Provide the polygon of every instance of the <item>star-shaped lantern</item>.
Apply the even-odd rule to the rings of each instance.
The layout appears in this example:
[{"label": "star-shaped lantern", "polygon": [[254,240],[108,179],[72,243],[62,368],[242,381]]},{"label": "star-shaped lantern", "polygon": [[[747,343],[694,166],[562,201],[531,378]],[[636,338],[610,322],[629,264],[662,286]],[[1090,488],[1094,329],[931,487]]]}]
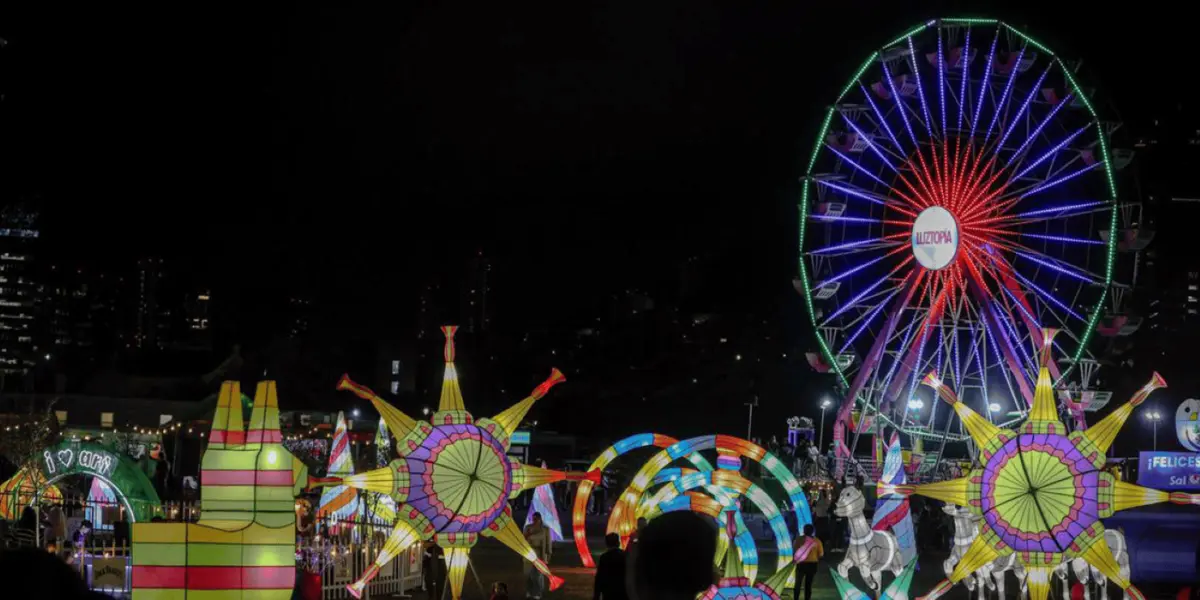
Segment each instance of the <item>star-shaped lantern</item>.
[{"label": "star-shaped lantern", "polygon": [[957,395],[932,372],[922,380],[955,409],[979,449],[979,465],[966,477],[917,486],[879,484],[880,494],[919,494],[964,507],[982,518],[979,534],[950,576],[924,598],[936,599],[950,587],[998,557],[1015,553],[1026,571],[1026,581],[1032,600],[1047,599],[1051,571],[1066,560],[1082,558],[1137,600],[1144,597],[1121,573],[1104,537],[1103,519],[1121,510],[1167,501],[1179,504],[1197,504],[1196,495],[1164,492],[1120,481],[1105,471],[1106,453],[1124,422],[1153,391],[1167,384],[1157,373],[1126,403],[1088,430],[1069,432],[1059,418],[1048,367],[1054,329],[1043,329],[1039,349],[1039,367],[1033,405],[1026,421],[1016,430],[1001,429],[959,401]]},{"label": "star-shaped lantern", "polygon": [[453,599],[460,598],[469,552],[480,536],[494,538],[514,550],[549,578],[552,591],[560,586],[563,580],[553,575],[525,539],[508,506],[508,499],[524,490],[557,481],[586,479],[598,483],[598,472],[570,474],[520,464],[507,456],[512,435],[532,405],[565,377],[557,369],[525,399],[492,418],[474,419],[464,406],[454,363],[454,326],[442,327],[446,339],[444,351],[445,371],[439,406],[428,422],[415,420],[344,375],[337,388],[350,391],[374,404],[394,436],[398,458],[382,468],[325,482],[385,494],[396,500],[398,522],[375,561],[348,590],[357,597],[384,564],[419,540],[432,540],[445,550]]}]

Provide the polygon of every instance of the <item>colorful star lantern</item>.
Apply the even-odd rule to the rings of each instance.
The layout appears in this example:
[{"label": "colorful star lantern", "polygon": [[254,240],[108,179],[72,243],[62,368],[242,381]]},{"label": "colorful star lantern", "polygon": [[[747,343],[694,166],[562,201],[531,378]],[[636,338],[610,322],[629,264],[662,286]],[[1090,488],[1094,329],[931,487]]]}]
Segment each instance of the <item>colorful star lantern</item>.
[{"label": "colorful star lantern", "polygon": [[415,420],[344,375],[337,388],[350,391],[374,404],[394,436],[398,458],[382,468],[328,482],[388,495],[397,502],[397,524],[374,563],[348,590],[357,597],[382,566],[418,540],[432,540],[445,550],[451,589],[455,600],[460,597],[470,549],[480,536],[495,538],[524,557],[549,578],[552,591],[563,584],[533,552],[513,518],[506,500],[521,491],[556,481],[586,479],[597,483],[600,472],[570,474],[523,465],[507,457],[510,437],[534,403],[565,378],[557,369],[525,399],[492,418],[475,419],[465,409],[454,363],[454,335],[457,327],[442,327],[446,340],[444,350],[445,370],[439,406],[429,422]]},{"label": "colorful star lantern", "polygon": [[262,381],[257,385],[248,432],[244,425],[239,382],[222,383],[208,446],[201,463],[201,517],[198,523],[134,523],[132,531],[132,587],[134,600],[202,598],[290,599],[295,579],[295,499],[307,480],[307,468],[282,446],[275,381]]},{"label": "colorful star lantern", "polygon": [[1040,365],[1033,402],[1027,421],[1016,430],[1001,429],[959,401],[957,395],[932,372],[922,380],[955,410],[979,449],[981,467],[972,470],[968,477],[916,486],[879,484],[879,494],[915,493],[965,507],[982,518],[980,533],[947,580],[941,582],[926,598],[931,600],[945,593],[953,585],[999,557],[1015,553],[1026,572],[1026,581],[1032,600],[1047,599],[1051,571],[1066,560],[1083,559],[1137,600],[1144,598],[1121,573],[1103,535],[1105,525],[1100,521],[1118,511],[1166,501],[1184,505],[1198,503],[1195,495],[1163,492],[1119,481],[1104,471],[1107,451],[1127,417],[1155,390],[1167,385],[1157,373],[1133,398],[1088,430],[1069,433],[1059,419],[1048,368],[1054,329],[1043,329],[1038,352]]},{"label": "colorful star lantern", "polygon": [[[879,600],[909,600],[909,591],[917,562],[915,559],[910,561],[900,574],[887,586],[879,597]],[[861,591],[838,573],[836,569],[829,569],[840,597],[843,600],[873,600],[872,596]]]}]

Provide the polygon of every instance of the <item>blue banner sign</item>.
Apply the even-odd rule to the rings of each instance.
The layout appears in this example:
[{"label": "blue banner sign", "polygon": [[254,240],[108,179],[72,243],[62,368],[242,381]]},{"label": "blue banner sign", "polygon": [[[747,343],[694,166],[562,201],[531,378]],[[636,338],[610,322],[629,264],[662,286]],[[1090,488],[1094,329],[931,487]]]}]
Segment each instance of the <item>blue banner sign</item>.
[{"label": "blue banner sign", "polygon": [[1139,453],[1139,462],[1138,485],[1167,491],[1191,489],[1200,489],[1200,453],[1170,452],[1150,452],[1144,451]]}]

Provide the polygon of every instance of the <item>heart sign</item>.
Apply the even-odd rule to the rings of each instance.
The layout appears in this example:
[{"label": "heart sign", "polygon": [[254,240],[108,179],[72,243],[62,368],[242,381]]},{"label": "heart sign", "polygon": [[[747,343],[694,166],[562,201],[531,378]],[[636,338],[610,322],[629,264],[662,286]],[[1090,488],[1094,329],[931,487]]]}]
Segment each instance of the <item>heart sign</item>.
[{"label": "heart sign", "polygon": [[69,468],[73,462],[74,454],[72,450],[68,449],[58,450],[56,455],[59,462],[64,468]]}]

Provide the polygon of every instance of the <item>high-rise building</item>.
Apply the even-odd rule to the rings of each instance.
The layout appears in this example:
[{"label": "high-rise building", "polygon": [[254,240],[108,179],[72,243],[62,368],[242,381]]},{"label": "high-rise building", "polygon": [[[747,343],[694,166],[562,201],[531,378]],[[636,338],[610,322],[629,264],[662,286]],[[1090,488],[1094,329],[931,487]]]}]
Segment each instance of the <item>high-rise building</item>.
[{"label": "high-rise building", "polygon": [[0,211],[0,373],[14,373],[23,372],[35,364],[38,347],[35,342],[37,293],[33,260],[33,244],[39,235],[36,213],[24,206],[9,206]]},{"label": "high-rise building", "polygon": [[137,266],[135,320],[133,336],[133,347],[141,349],[156,349],[161,347],[160,328],[167,325],[161,321],[159,310],[159,289],[162,276],[163,263],[161,258],[150,257],[140,259]]},{"label": "high-rise building", "polygon": [[462,332],[469,334],[483,334],[491,328],[491,315],[489,301],[491,270],[491,260],[480,250],[468,263],[468,270],[461,284],[460,294],[462,306],[460,315]]}]

